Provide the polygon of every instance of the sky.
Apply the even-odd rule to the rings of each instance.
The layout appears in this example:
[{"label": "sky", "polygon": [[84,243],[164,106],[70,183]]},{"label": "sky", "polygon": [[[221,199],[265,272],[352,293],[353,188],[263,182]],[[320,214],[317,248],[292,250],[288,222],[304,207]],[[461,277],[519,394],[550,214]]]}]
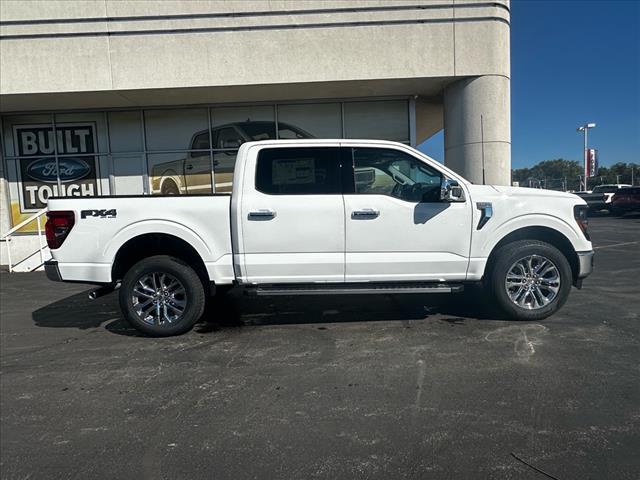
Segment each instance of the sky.
[{"label": "sky", "polygon": [[[559,158],[578,160],[582,159],[583,137],[575,128],[588,122],[597,123],[596,128],[589,131],[589,147],[598,149],[600,164],[605,166],[618,162],[640,162],[640,0],[511,0],[511,89],[512,121],[512,168],[531,166],[543,160]],[[418,148],[439,161],[444,158],[443,135],[441,131]]]}]

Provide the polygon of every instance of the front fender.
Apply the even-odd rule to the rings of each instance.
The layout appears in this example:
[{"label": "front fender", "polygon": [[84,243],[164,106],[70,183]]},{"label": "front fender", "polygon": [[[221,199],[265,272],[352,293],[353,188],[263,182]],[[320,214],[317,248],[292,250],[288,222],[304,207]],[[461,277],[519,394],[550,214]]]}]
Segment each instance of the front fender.
[{"label": "front fender", "polygon": [[[592,249],[591,242],[587,241],[577,225],[571,225],[564,219],[552,215],[536,213],[538,214],[524,214],[507,220],[492,229],[485,232],[477,246],[472,253],[472,257],[488,257],[497,244],[508,235],[518,230],[533,227],[545,227],[556,231],[566,237],[576,251],[587,251]],[[490,226],[491,222],[486,225]]]}]

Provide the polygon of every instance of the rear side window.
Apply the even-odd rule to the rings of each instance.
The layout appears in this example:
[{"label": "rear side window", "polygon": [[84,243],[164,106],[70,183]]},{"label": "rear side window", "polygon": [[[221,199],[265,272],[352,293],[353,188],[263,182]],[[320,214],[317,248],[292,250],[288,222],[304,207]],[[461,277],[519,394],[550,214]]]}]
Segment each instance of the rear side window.
[{"label": "rear side window", "polygon": [[273,148],[262,149],[258,155],[256,173],[256,189],[263,193],[277,195],[339,194],[341,194],[340,167],[339,149],[328,147],[310,148]]}]

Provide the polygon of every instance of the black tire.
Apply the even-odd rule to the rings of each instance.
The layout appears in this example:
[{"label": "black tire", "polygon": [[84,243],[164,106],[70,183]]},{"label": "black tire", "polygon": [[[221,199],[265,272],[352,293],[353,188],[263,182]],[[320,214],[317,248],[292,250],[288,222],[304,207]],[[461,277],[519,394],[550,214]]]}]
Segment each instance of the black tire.
[{"label": "black tire", "polygon": [[[159,255],[146,258],[135,264],[124,276],[119,292],[120,307],[127,321],[136,329],[148,335],[161,337],[179,335],[191,330],[194,325],[202,316],[205,305],[205,294],[203,284],[197,273],[189,266],[177,258],[164,255]],[[139,280],[151,278],[161,283],[161,278],[167,283],[172,279],[178,282],[179,287],[174,287],[178,293],[173,297],[169,296],[162,300],[167,302],[167,306],[164,311],[164,317],[159,320],[151,317],[157,313],[155,309],[145,320],[135,309],[140,307],[149,301],[158,306],[154,300],[145,300],[156,294],[145,288],[143,294],[138,293],[141,291]],[[179,303],[185,305],[179,315],[175,306]],[[174,320],[169,320],[166,311],[171,316],[175,316]],[[164,307],[160,307],[160,314]]]},{"label": "black tire", "polygon": [[[543,319],[548,317],[560,309],[567,299],[573,282],[572,270],[568,261],[564,254],[551,244],[535,240],[522,240],[504,245],[496,252],[494,261],[486,283],[498,308],[510,318],[517,320],[534,321]],[[532,297],[535,293],[525,294],[524,300],[529,299],[528,305],[522,306],[510,298],[506,285],[507,275],[513,266],[521,260],[529,258],[534,255],[534,262],[543,258],[551,262],[556,268],[559,278],[558,290],[554,298],[545,305],[541,305],[537,298]],[[521,291],[517,285],[511,291],[514,296]],[[543,294],[551,291],[540,286]],[[535,290],[535,282],[532,288]]]}]

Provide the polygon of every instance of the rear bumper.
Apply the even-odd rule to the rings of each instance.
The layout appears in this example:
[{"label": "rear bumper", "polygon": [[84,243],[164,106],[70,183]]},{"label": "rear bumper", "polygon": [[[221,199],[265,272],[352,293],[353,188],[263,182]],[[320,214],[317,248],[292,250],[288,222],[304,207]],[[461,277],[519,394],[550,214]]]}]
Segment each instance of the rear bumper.
[{"label": "rear bumper", "polygon": [[56,281],[61,282],[62,280],[58,266],[58,262],[55,260],[49,260],[44,262],[44,267],[47,278],[52,281]]},{"label": "rear bumper", "polygon": [[586,277],[592,273],[593,269],[595,252],[593,251],[577,252],[579,268],[577,278],[582,279]]},{"label": "rear bumper", "polygon": [[74,283],[96,285],[112,285],[110,279],[106,277],[109,272],[109,264],[67,264],[65,263],[59,264],[57,260],[51,260],[45,261],[44,266],[46,276],[49,280],[59,282]]}]

